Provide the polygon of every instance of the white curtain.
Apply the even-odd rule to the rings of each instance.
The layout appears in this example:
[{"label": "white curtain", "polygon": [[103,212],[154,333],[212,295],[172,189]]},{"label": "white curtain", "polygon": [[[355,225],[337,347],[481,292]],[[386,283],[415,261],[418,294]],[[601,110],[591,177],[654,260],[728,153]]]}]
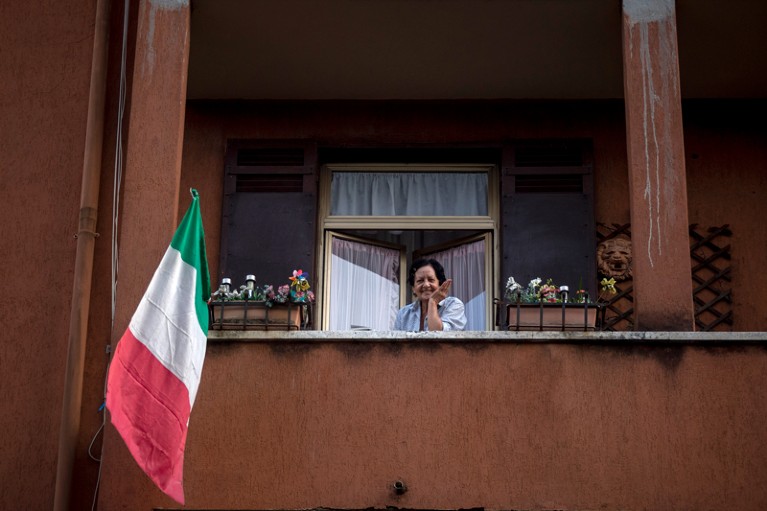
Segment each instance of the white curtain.
[{"label": "white curtain", "polygon": [[488,216],[487,199],[487,173],[462,173],[446,172],[442,173],[350,172],[337,172],[332,175],[331,198],[331,215],[382,216]]},{"label": "white curtain", "polygon": [[485,240],[479,240],[442,251],[429,254],[425,257],[433,258],[441,263],[445,270],[446,277],[454,280],[449,293],[464,301],[467,320],[466,330],[486,330],[485,246]]},{"label": "white curtain", "polygon": [[393,325],[399,306],[399,268],[400,254],[398,250],[333,237],[331,250],[332,256],[330,278],[330,294],[329,301],[330,321],[329,328],[336,331],[356,329],[389,330]]}]

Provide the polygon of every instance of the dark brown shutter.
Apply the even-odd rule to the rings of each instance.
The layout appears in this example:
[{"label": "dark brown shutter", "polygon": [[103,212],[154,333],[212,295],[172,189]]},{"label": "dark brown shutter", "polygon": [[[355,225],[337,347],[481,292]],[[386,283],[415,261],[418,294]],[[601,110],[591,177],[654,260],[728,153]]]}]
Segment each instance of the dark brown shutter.
[{"label": "dark brown shutter", "polygon": [[596,294],[595,231],[591,142],[583,140],[538,140],[534,141],[518,141],[504,150],[502,194],[502,224],[503,268],[502,285],[510,275],[524,286],[533,278],[552,278],[557,285],[569,285],[572,294],[581,282],[593,298]]},{"label": "dark brown shutter", "polygon": [[303,269],[313,276],[314,268],[317,173],[317,152],[315,143],[304,141],[265,141],[231,140],[227,145],[221,240],[220,278],[229,277],[236,288],[245,283],[245,275],[255,274],[258,285],[269,284],[276,286],[289,283],[288,279],[294,269]]}]

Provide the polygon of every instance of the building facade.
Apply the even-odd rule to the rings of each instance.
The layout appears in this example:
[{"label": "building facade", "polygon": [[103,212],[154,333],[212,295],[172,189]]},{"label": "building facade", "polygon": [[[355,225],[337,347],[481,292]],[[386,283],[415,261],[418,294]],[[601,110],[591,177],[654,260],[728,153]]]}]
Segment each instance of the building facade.
[{"label": "building facade", "polygon": [[[761,2],[640,1],[346,2],[145,1],[118,3],[70,1],[61,3],[13,2],[0,8],[1,83],[4,252],[10,264],[3,311],[8,333],[0,353],[3,420],[1,508],[135,509],[175,508],[136,466],[101,408],[109,359],[172,235],[192,187],[200,191],[214,289],[224,276],[239,285],[250,272],[263,283],[283,284],[297,267],[309,271],[317,298],[313,329],[305,332],[212,332],[186,448],[185,481],[188,509],[465,509],[761,509],[767,504],[765,421],[767,294],[761,275],[767,238],[761,219],[767,187],[767,69],[762,61],[767,39],[758,26],[767,14]],[[360,300],[332,286],[341,266],[333,260],[336,240],[393,249],[398,264],[389,281],[401,283],[407,263],[419,255],[479,245],[476,328],[460,335],[383,332],[353,317],[337,328],[335,316]],[[619,234],[632,239],[632,278],[618,283],[625,295],[610,311],[615,331],[556,333],[503,332],[496,327],[492,299],[502,297],[506,278],[546,277],[599,294],[597,244]],[[419,193],[414,208],[384,213],[359,204],[374,197],[372,176]],[[409,290],[402,284],[392,296],[393,308],[407,302]],[[356,180],[344,193],[339,183]]]}]

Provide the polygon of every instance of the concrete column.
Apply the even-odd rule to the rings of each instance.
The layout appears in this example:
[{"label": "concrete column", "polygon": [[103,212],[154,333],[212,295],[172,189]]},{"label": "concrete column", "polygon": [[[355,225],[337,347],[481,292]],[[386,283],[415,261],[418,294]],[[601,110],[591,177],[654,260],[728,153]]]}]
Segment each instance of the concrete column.
[{"label": "concrete column", "polygon": [[[112,343],[113,349],[124,332],[166,249],[177,226],[189,49],[190,8],[188,0],[140,0],[138,11],[129,121],[125,124],[128,130],[119,229],[119,265],[116,310]],[[155,495],[151,500],[159,505],[172,504],[147,478],[124,477],[126,473],[141,472],[114,428],[110,424],[105,431],[101,488],[100,495],[131,508],[141,507],[131,504],[132,495]],[[144,481],[141,488],[127,488],[124,481]],[[185,201],[190,197],[186,192],[181,195]]]},{"label": "concrete column", "polygon": [[638,330],[692,331],[694,327],[690,258],[689,251],[687,198],[676,26],[674,0],[623,0],[623,35],[624,91],[626,116],[633,255],[635,322]]}]

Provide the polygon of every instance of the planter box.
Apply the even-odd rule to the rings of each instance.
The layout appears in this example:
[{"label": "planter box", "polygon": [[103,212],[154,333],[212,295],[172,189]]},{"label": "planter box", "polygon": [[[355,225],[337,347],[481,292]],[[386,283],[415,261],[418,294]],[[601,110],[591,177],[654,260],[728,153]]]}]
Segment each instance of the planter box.
[{"label": "planter box", "polygon": [[297,330],[306,329],[310,323],[311,304],[299,303],[275,304],[268,308],[264,302],[229,301],[225,302],[218,301],[209,303],[210,317],[210,330]]},{"label": "planter box", "polygon": [[592,331],[597,329],[597,321],[601,308],[598,304],[554,303],[530,304],[514,304],[500,301],[496,301],[496,325],[504,329],[516,331]]}]

